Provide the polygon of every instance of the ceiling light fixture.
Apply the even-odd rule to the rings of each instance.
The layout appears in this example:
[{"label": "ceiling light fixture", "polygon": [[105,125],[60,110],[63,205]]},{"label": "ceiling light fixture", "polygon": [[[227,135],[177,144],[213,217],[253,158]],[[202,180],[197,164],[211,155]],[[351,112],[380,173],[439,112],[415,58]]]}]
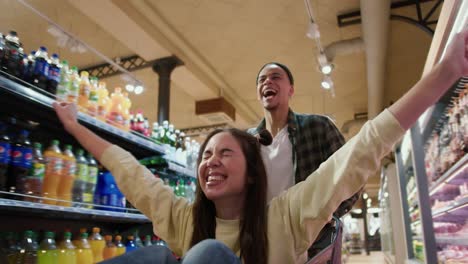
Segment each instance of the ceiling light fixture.
[{"label": "ceiling light fixture", "polygon": [[140,85],[137,85],[135,88],[134,92],[136,92],[134,93],[138,95],[140,94],[144,91],[144,87]]},{"label": "ceiling light fixture", "polygon": [[134,85],[130,84],[127,84],[126,87],[125,87],[128,92],[133,92],[135,88]]},{"label": "ceiling light fixture", "polygon": [[322,88],[326,89],[324,90],[329,90],[333,88],[333,82],[330,76],[328,75],[324,75],[324,76],[321,83]]},{"label": "ceiling light fixture", "polygon": [[320,38],[320,34],[318,26],[312,18],[309,23],[308,32],[307,30],[306,36],[311,39],[318,39]]}]

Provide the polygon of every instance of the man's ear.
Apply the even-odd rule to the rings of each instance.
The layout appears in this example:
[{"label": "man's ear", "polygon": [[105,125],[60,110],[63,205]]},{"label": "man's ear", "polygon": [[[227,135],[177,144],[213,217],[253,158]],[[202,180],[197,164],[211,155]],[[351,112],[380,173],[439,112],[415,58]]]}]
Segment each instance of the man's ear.
[{"label": "man's ear", "polygon": [[294,87],[295,86],[291,85],[288,93],[289,97],[292,97],[294,93]]}]

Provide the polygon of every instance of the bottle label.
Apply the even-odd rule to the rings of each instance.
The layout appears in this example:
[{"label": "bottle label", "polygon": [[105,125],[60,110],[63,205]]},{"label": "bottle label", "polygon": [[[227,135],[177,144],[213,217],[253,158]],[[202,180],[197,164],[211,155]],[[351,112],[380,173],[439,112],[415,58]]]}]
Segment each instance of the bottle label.
[{"label": "bottle label", "polygon": [[62,175],[70,176],[74,178],[75,178],[76,168],[76,163],[74,161],[64,160],[63,165],[63,171]]},{"label": "bottle label", "polygon": [[0,142],[0,164],[7,164],[10,162],[11,152],[11,145],[7,142]]},{"label": "bottle label", "polygon": [[77,164],[76,175],[76,179],[80,180],[84,182],[86,182],[88,177],[89,172],[88,171],[88,165],[83,163],[79,163]]},{"label": "bottle label", "polygon": [[49,79],[57,82],[58,84],[60,81],[60,68],[56,66],[53,66],[49,68],[48,77]]},{"label": "bottle label", "polygon": [[47,61],[45,59],[41,58],[42,59],[36,59],[34,69],[34,73],[37,75],[48,77],[49,73],[49,65]]},{"label": "bottle label", "polygon": [[18,167],[26,168],[29,169],[32,165],[33,153],[33,149],[29,147],[28,147],[18,146],[20,147],[15,147],[12,152],[12,159],[11,161],[13,166]]},{"label": "bottle label", "polygon": [[92,103],[97,104],[99,99],[98,95],[96,91],[90,91],[89,96],[89,101]]},{"label": "bottle label", "polygon": [[93,185],[97,183],[98,173],[98,168],[93,166],[89,166],[88,169],[88,173],[87,182],[93,184]]},{"label": "bottle label", "polygon": [[63,166],[63,164],[62,159],[61,159],[58,157],[50,156],[46,156],[46,174],[49,175],[54,175],[61,174]]},{"label": "bottle label", "polygon": [[28,178],[33,178],[42,179],[44,178],[45,170],[45,164],[38,162],[34,162],[30,170],[30,172]]}]

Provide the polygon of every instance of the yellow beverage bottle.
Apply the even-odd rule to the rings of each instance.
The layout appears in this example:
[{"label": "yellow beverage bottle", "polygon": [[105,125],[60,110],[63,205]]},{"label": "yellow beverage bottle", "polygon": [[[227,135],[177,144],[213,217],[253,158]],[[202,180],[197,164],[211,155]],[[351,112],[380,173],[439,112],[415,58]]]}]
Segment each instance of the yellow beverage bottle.
[{"label": "yellow beverage bottle", "polygon": [[46,162],[45,175],[44,173],[43,187],[42,194],[45,199],[44,199],[43,203],[55,205],[57,201],[46,199],[48,198],[57,199],[57,191],[59,184],[62,172],[63,163],[62,154],[59,147],[59,140],[52,140],[51,144],[48,148],[43,155]]},{"label": "yellow beverage bottle", "polygon": [[130,113],[131,101],[129,97],[128,98],[128,93],[124,92],[123,95],[122,110],[123,124],[124,130],[129,131],[130,129]]},{"label": "yellow beverage bottle", "polygon": [[98,106],[99,99],[98,90],[98,78],[94,76],[90,78],[90,89],[88,101],[88,113],[92,116],[97,116]]},{"label": "yellow beverage bottle", "polygon": [[58,202],[57,205],[66,206],[71,206],[72,193],[72,189],[75,178],[76,168],[76,160],[74,155],[72,151],[72,145],[65,145],[65,148],[62,154],[63,164],[62,172],[61,177],[57,191],[57,193],[59,200],[64,200]]},{"label": "yellow beverage bottle", "polygon": [[121,91],[122,91],[120,87],[116,87],[111,95],[109,106],[108,121],[109,119],[110,123],[118,127],[120,127],[123,122],[122,111],[123,95]]},{"label": "yellow beverage bottle", "polygon": [[94,263],[97,263],[103,260],[103,251],[105,247],[105,242],[103,238],[100,234],[100,228],[96,227],[94,227],[92,231],[92,234],[89,240],[90,245],[93,252]]},{"label": "yellow beverage bottle", "polygon": [[106,235],[105,238],[105,243],[106,243],[105,247],[103,251],[103,259],[106,260],[115,257],[117,253],[117,249],[113,242],[112,241],[112,236],[110,235]]},{"label": "yellow beverage bottle", "polygon": [[56,243],[54,239],[54,233],[52,232],[47,232],[46,231],[44,240],[40,243],[40,248],[39,246],[37,262],[39,264],[58,264],[58,250],[56,246]]},{"label": "yellow beverage bottle", "polygon": [[118,256],[124,254],[126,252],[126,248],[124,244],[122,242],[122,237],[119,235],[117,235],[116,237],[115,235],[116,252],[116,256]]},{"label": "yellow beverage bottle", "polygon": [[80,77],[78,73],[78,68],[75,66],[71,68],[71,69],[69,77],[70,79],[67,92],[67,101],[71,103],[77,103],[80,85]]},{"label": "yellow beverage bottle", "polygon": [[98,101],[97,118],[105,122],[108,110],[109,95],[108,91],[106,87],[106,83],[102,81],[98,83],[97,95],[98,93]]},{"label": "yellow beverage bottle", "polygon": [[75,264],[76,264],[77,259],[75,249],[76,251],[76,249],[71,240],[71,232],[65,232],[64,235],[64,239],[60,244],[59,246],[58,263]]},{"label": "yellow beverage bottle", "polygon": [[90,88],[89,73],[86,71],[82,71],[80,77],[79,91],[78,96],[78,100],[77,104],[80,111],[87,112],[88,102],[89,102]]},{"label": "yellow beverage bottle", "polygon": [[83,233],[87,233],[87,229],[85,228],[81,228],[80,227],[79,232],[77,236],[75,236],[75,240],[72,240],[72,242],[76,249],[77,247],[78,249],[79,244],[81,240],[81,236]]},{"label": "yellow beverage bottle", "polygon": [[77,264],[90,264],[94,263],[93,257],[93,253],[87,239],[88,239],[88,234],[86,233],[81,233],[81,238],[78,243],[76,251],[76,254]]}]

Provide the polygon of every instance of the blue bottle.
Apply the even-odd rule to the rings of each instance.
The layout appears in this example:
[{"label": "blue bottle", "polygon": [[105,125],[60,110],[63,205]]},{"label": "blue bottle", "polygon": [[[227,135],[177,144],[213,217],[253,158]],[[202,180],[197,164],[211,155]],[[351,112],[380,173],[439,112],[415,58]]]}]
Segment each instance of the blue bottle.
[{"label": "blue bottle", "polygon": [[55,95],[57,90],[57,87],[60,82],[61,74],[60,62],[59,57],[58,55],[54,53],[51,57],[48,72],[48,80],[47,91],[53,95]]},{"label": "blue bottle", "polygon": [[29,139],[29,131],[25,130],[21,130],[15,142],[12,147],[12,156],[10,164],[11,173],[8,182],[10,192],[24,193],[24,183],[27,177],[29,172],[32,165],[33,157],[33,148]]},{"label": "blue bottle", "polygon": [[8,169],[10,161],[11,155],[11,142],[6,132],[6,126],[4,123],[0,123],[0,190],[2,191],[6,191],[7,189],[7,181]]},{"label": "blue bottle", "polygon": [[133,251],[137,249],[137,247],[134,241],[134,237],[133,235],[129,235],[127,238],[128,242],[127,240],[126,247],[126,253]]},{"label": "blue bottle", "polygon": [[34,81],[34,85],[44,90],[46,90],[48,82],[49,68],[47,49],[45,47],[41,46],[39,50],[35,52],[35,62],[33,75]]}]

